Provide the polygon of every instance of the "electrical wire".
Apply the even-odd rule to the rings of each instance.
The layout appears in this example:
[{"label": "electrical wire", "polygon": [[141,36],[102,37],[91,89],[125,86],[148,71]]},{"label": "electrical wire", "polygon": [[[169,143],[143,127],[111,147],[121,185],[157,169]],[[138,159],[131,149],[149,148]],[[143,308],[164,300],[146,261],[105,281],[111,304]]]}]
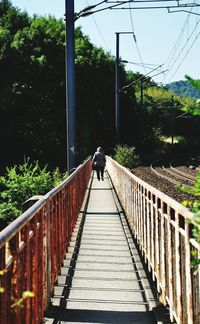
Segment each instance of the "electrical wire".
[{"label": "electrical wire", "polygon": [[[180,60],[181,57],[185,49],[188,45],[192,37],[200,22],[200,19],[199,19],[196,24],[186,41],[185,43],[178,54],[177,55],[172,64],[170,67],[170,69],[171,71],[177,61]],[[173,74],[173,75],[168,82],[172,81],[171,80],[174,76],[180,67],[185,58],[188,54],[190,50],[193,46],[195,42],[198,37],[196,36],[192,44],[189,49],[186,53],[181,61],[181,62],[178,66],[178,67],[174,73]],[[168,67],[169,69],[169,66]]]},{"label": "electrical wire", "polygon": [[[151,6],[135,7],[129,7],[131,8],[125,7],[120,7],[124,4],[128,4],[133,3],[135,4],[140,3],[160,3],[165,2],[167,3],[171,1],[175,2],[175,0],[150,0],[130,1],[114,1],[110,2],[107,0],[105,0],[100,2],[95,5],[87,7],[82,10],[78,13],[76,13],[76,15],[75,20],[76,20],[81,17],[85,17],[98,12],[104,11],[109,9],[116,10],[135,9],[133,10],[140,9],[167,9],[170,13],[169,9],[174,8],[182,8],[189,7],[187,8],[194,7],[199,7],[200,5],[194,2],[191,4],[192,3],[187,4],[183,3],[184,4],[179,4],[180,1],[182,1],[182,0],[178,0],[176,5],[171,5],[165,6],[167,5],[161,6]],[[107,4],[112,3],[112,5],[108,6],[92,11],[94,9],[98,6],[103,4],[103,3]]]},{"label": "electrical wire", "polygon": [[130,2],[129,4],[129,8],[130,16],[131,24],[133,35],[133,37],[136,47],[141,63],[145,72],[146,74],[147,72],[145,66],[144,66],[142,58],[140,52],[137,41],[134,29],[133,22],[132,12],[130,8]]},{"label": "electrical wire", "polygon": [[158,64],[155,64],[141,63],[132,62],[125,60],[120,61],[123,63],[126,63],[134,65],[141,67],[145,66],[145,68],[150,69],[152,70],[152,66],[158,66]]},{"label": "electrical wire", "polygon": [[[191,7],[191,11],[192,11],[194,7],[199,7],[200,5],[194,2],[192,3],[179,3],[183,0],[177,0],[177,5],[161,6],[156,6],[148,7],[144,5],[143,7],[131,7],[131,2],[132,4],[143,3],[167,3],[171,1],[176,2],[173,0],[140,0],[118,1],[113,1],[105,0],[100,2],[93,6],[90,6],[84,9],[78,14],[77,13],[77,18],[87,16],[97,12],[103,11],[109,9],[118,9],[120,10],[125,9],[129,9],[130,13],[132,27],[134,39],[138,52],[141,61],[141,65],[144,69],[144,64],[141,58],[141,55],[138,47],[133,25],[133,19],[131,13],[131,9],[150,9],[167,8],[170,13],[175,12],[168,9],[176,8]],[[175,44],[170,53],[165,63],[166,65],[167,61],[169,69],[166,70],[171,71],[176,62],[180,59],[185,49],[188,45],[193,35],[193,34],[197,27],[199,22],[198,22],[190,35],[187,39],[184,45],[179,52],[175,59],[174,58],[177,52],[180,45],[181,40],[184,34],[185,30],[188,25],[190,14],[193,12],[190,12],[187,18],[177,39]],[[190,51],[199,36],[199,33],[195,38],[190,47],[187,51],[172,77],[173,77]],[[103,41],[107,49],[108,47],[102,34],[94,18],[93,18],[96,26]],[[93,11],[92,9],[98,6],[103,4],[103,2],[106,6]],[[124,3],[125,5],[129,4],[129,7],[123,7]],[[147,75],[152,72],[151,70]],[[164,74],[167,71],[163,71]],[[170,73],[168,71],[167,76]]]},{"label": "electrical wire", "polygon": [[[167,66],[169,68],[170,65],[172,61],[178,47],[180,43],[181,39],[183,36],[185,29],[187,26],[189,19],[190,15],[188,13],[188,15],[181,30],[175,43],[165,63],[163,64],[166,64],[169,59],[169,62]],[[170,58],[171,56],[171,60]]]},{"label": "electrical wire", "polygon": [[172,62],[177,51],[184,34],[185,30],[188,25],[190,17],[190,14],[188,14],[183,25],[174,45],[167,59],[164,64],[165,64],[168,71],[164,77],[162,81],[162,83],[165,78],[165,81],[168,74],[169,74],[171,69],[173,65],[171,65]]},{"label": "electrical wire", "polygon": [[187,51],[185,55],[175,71],[169,81],[170,82],[180,67],[188,54],[196,41],[200,35],[200,31],[195,38],[189,49]]},{"label": "electrical wire", "polygon": [[153,71],[151,71],[146,74],[141,76],[140,78],[133,81],[129,84],[125,86],[122,87],[122,90],[128,88],[129,87],[136,82],[139,81],[150,74],[151,73],[155,71],[163,66],[163,65],[164,64],[160,65],[157,67],[153,69],[151,70]]},{"label": "electrical wire", "polygon": [[[92,14],[92,18],[96,27],[103,42],[105,46],[109,52],[111,51],[107,43],[106,42],[104,36],[103,38],[103,34],[102,34],[100,29],[93,15]],[[86,0],[87,5],[89,6],[89,4],[88,0]]]},{"label": "electrical wire", "polygon": [[[124,4],[125,2],[128,3],[143,3],[158,2],[178,2],[175,0],[134,0],[120,1],[108,0],[105,2],[109,4],[113,3],[117,3]],[[179,0],[179,2],[180,2],[185,0]]]}]

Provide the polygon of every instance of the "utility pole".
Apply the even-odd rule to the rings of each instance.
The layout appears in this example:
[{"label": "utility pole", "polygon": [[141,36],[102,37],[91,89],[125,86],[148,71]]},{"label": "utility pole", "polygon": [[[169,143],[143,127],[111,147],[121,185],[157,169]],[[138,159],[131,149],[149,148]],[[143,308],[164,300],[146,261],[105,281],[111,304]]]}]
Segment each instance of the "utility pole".
[{"label": "utility pole", "polygon": [[119,141],[119,120],[120,122],[119,113],[119,102],[120,96],[119,98],[120,85],[119,68],[119,32],[116,32],[116,53],[115,70],[115,121],[116,139],[116,143],[120,142]]},{"label": "utility pole", "polygon": [[76,119],[76,107],[75,74],[75,57],[74,34],[74,0],[65,0],[66,18],[66,51],[65,55],[66,55],[65,59],[66,63],[66,113],[67,135],[67,170],[70,175],[71,170],[76,166],[76,155],[77,151],[76,134],[77,130]]},{"label": "utility pole", "polygon": [[115,71],[115,123],[116,139],[116,143],[119,143],[120,137],[120,90],[121,92],[120,83],[120,71],[119,60],[120,62],[119,55],[119,38],[120,34],[135,34],[132,32],[116,32],[116,52]]},{"label": "utility pole", "polygon": [[174,99],[172,95],[171,102],[171,144],[174,144],[174,120],[175,122],[174,115]]},{"label": "utility pole", "polygon": [[143,107],[144,109],[143,105],[144,107],[143,102],[143,81],[141,78],[140,82],[140,86],[141,100],[140,118],[140,123],[141,131],[140,129],[141,133],[140,131],[141,137],[141,143],[142,143],[144,135],[144,114]]}]

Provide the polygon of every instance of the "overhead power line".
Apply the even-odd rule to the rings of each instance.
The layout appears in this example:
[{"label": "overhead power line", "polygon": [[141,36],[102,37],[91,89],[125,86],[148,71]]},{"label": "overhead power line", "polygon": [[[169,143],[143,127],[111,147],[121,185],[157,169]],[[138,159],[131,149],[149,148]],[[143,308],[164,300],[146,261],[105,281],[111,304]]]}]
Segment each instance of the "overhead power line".
[{"label": "overhead power line", "polygon": [[[131,9],[129,10],[130,14],[131,24],[133,34],[133,38],[135,43],[138,54],[143,68],[144,68],[145,73],[147,72],[145,66],[144,66],[142,58],[140,52],[137,41],[136,36],[134,31],[133,20],[132,13]],[[130,3],[129,2],[129,7],[130,7]]]},{"label": "overhead power line", "polygon": [[169,81],[169,83],[174,76],[182,64],[188,54],[196,41],[200,35],[200,32],[199,32],[193,41],[190,47],[187,51],[183,58],[178,66],[176,70],[172,76]]},{"label": "overhead power line", "polygon": [[[100,29],[93,15],[92,14],[92,18],[96,27],[101,38],[104,44],[108,51],[110,51],[110,50],[107,43],[106,42],[104,37],[103,34],[102,34]],[[89,6],[89,4],[88,0],[86,0],[87,5]],[[105,2],[104,0],[103,2]]]},{"label": "overhead power line", "polygon": [[154,64],[142,63],[131,62],[126,60],[121,60],[121,62],[131,64],[142,67],[144,66],[145,68],[150,69],[152,70],[152,66],[158,66],[158,64]]},{"label": "overhead power line", "polygon": [[[153,69],[151,69],[153,70],[147,73],[148,74],[143,75],[138,79],[133,81],[127,85],[122,87],[122,91],[123,90],[129,87],[135,83],[135,82],[139,81],[153,72],[157,70],[163,66],[163,65],[164,64],[160,65],[157,67]],[[165,72],[163,71],[159,73]]]},{"label": "overhead power line", "polygon": [[[124,1],[114,1],[104,0],[92,6],[87,7],[75,14],[75,20],[76,20],[81,17],[85,17],[95,13],[104,11],[109,9],[114,10],[124,10],[135,9],[133,10],[142,9],[167,9],[169,13],[172,13],[168,10],[170,9],[174,9],[187,8],[198,7],[200,6],[199,4],[194,2],[192,3],[183,3],[179,4],[184,0],[180,0],[176,2],[175,0],[146,0]],[[147,6],[146,3],[151,4],[158,3],[162,4],[163,2],[163,5],[157,6]],[[127,5],[128,4],[133,4],[135,5],[131,7],[127,6],[123,7],[123,5]],[[175,3],[174,5],[170,5],[170,1]],[[103,6],[104,7],[97,9],[95,9],[99,6]],[[139,7],[137,5],[139,4],[143,4],[143,6]],[[198,13],[194,13],[197,14],[198,16]],[[169,4],[167,5],[164,4]]]},{"label": "overhead power line", "polygon": [[[171,67],[168,63],[168,67],[171,71],[177,61],[179,61],[183,53],[190,41],[192,37],[200,22],[200,19],[199,19],[196,24],[189,36],[187,38],[184,44],[179,52],[171,65]],[[176,70],[173,74],[169,81],[167,82],[170,82],[173,77],[176,73],[180,67],[182,63],[190,51],[193,46],[199,35],[200,34],[198,34],[193,41],[191,45],[187,51],[183,58],[179,64]],[[169,73],[170,72],[166,73],[169,74]],[[170,62],[171,64],[171,61]]]},{"label": "overhead power line", "polygon": [[167,76],[170,72],[172,68],[174,65],[174,63],[171,63],[175,61],[174,59],[175,55],[178,50],[180,44],[185,32],[187,25],[188,27],[190,17],[191,17],[190,13],[188,13],[188,14],[183,25],[179,34],[171,51],[167,59],[164,64],[165,64],[168,70],[168,72],[164,77],[162,81],[165,79],[165,82]]},{"label": "overhead power line", "polygon": [[[178,47],[180,43],[183,36],[184,32],[189,20],[190,14],[188,14],[188,15],[181,30],[173,47],[165,63],[165,64],[169,61],[168,65],[166,66],[169,67],[172,61]],[[170,58],[171,56],[171,60]]]}]

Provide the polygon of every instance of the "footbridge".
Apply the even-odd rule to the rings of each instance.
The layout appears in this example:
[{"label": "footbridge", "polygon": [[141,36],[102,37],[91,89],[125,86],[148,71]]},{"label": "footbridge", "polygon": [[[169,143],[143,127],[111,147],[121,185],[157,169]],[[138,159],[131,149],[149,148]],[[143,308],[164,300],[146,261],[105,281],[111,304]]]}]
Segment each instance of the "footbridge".
[{"label": "footbridge", "polygon": [[[200,253],[200,246],[192,237],[190,219],[192,215],[186,208],[132,174],[108,156],[104,181],[98,181],[91,170],[91,160],[89,159],[79,166],[74,173],[59,185],[40,199],[17,219],[0,233],[0,324],[79,323],[137,323],[146,324],[161,323],[200,324],[200,303],[199,299],[200,273],[191,263],[194,253],[197,257]],[[33,298],[29,292],[34,293]]]}]

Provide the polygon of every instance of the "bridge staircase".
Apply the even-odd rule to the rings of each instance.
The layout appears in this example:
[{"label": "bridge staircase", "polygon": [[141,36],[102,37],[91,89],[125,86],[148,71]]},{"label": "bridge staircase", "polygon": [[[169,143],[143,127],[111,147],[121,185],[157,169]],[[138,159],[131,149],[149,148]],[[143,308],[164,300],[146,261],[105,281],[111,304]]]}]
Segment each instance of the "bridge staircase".
[{"label": "bridge staircase", "polygon": [[104,181],[98,181],[95,174],[91,179],[86,200],[85,201],[75,227],[68,252],[67,252],[58,282],[54,289],[54,295],[51,299],[51,306],[45,319],[45,323],[123,323],[138,323],[151,324],[156,323],[156,319],[152,310],[156,305],[149,283],[144,270],[130,231],[123,211],[117,197],[110,178],[107,172]]},{"label": "bridge staircase", "polygon": [[[0,324],[81,323],[153,323],[200,324],[200,271],[191,264],[194,255],[200,258],[200,246],[192,236],[190,220],[193,214],[183,206],[135,176],[107,156],[107,171],[104,181],[98,181],[91,171],[91,163],[89,159],[79,166],[76,171],[59,185],[44,196],[0,233],[0,287],[4,287],[4,292],[0,294]],[[23,292],[34,292],[34,297],[25,299],[22,307],[14,307],[22,298]],[[154,284],[153,292],[150,284],[149,277]]]}]

